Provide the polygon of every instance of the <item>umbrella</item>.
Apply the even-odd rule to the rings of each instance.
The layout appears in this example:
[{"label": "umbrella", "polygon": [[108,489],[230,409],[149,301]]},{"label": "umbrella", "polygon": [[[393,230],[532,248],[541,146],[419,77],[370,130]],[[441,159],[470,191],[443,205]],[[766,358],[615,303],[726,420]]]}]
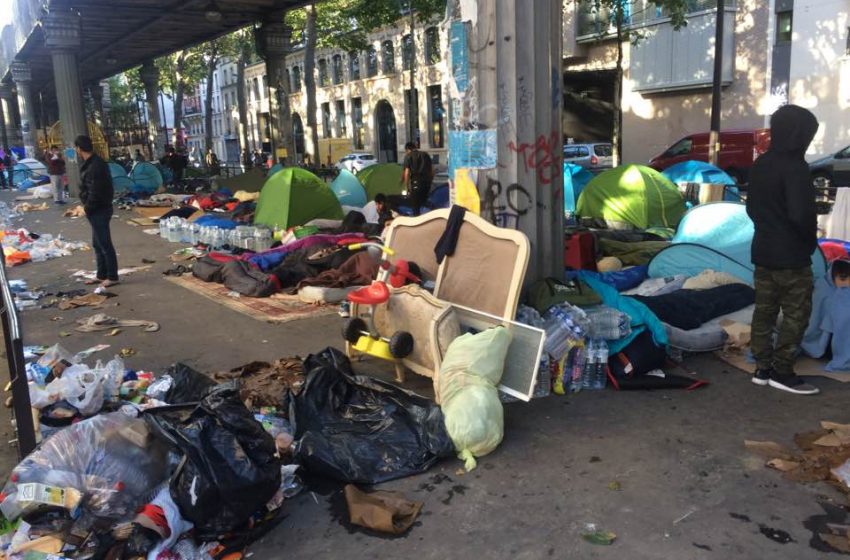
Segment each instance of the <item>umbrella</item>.
[{"label": "umbrella", "polygon": [[673,183],[708,183],[728,185],[732,186],[736,185],[735,180],[725,172],[717,167],[705,162],[694,160],[689,160],[670,166],[661,173]]},{"label": "umbrella", "polygon": [[131,189],[133,182],[127,174],[123,167],[116,163],[110,162],[108,164],[112,178],[114,191],[126,191]]}]

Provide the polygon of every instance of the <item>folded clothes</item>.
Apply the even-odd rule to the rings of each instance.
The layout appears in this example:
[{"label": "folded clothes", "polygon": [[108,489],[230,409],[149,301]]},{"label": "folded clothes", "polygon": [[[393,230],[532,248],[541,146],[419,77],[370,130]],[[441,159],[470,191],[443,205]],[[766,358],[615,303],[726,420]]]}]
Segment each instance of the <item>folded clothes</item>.
[{"label": "folded clothes", "polygon": [[755,290],[746,284],[730,284],[705,290],[688,290],[684,289],[660,296],[630,296],[634,299],[644,304],[663,322],[675,327],[685,330],[691,330],[699,327],[704,323],[720,316],[737,311],[755,303]]}]

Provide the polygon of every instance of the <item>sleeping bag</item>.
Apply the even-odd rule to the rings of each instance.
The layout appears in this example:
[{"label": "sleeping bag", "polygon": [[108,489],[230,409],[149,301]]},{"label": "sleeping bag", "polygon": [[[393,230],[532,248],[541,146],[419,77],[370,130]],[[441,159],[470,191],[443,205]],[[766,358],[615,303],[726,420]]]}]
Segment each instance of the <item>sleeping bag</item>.
[{"label": "sleeping bag", "polygon": [[497,386],[502,376],[507,352],[512,336],[506,328],[500,326],[475,334],[466,334],[459,337],[450,344],[440,369],[437,391],[439,396],[447,430],[467,471],[476,468],[476,457],[488,454],[498,446],[503,437],[503,409],[498,395]]}]

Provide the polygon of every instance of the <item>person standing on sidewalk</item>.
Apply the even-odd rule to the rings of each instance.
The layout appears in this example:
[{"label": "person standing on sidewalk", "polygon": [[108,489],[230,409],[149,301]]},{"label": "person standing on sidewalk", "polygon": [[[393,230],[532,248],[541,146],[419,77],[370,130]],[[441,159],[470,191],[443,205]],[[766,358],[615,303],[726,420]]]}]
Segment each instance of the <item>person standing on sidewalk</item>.
[{"label": "person standing on sidewalk", "polygon": [[91,283],[100,283],[102,287],[109,287],[119,283],[117,257],[111,238],[110,223],[113,212],[113,202],[114,192],[111,174],[107,165],[101,157],[94,153],[92,141],[89,136],[81,135],[74,140],[78,157],[83,161],[81,168],[80,198],[92,230],[92,242],[96,257],[97,270],[96,281]]},{"label": "person standing on sidewalk", "polygon": [[59,149],[56,145],[52,145],[46,157],[49,177],[53,191],[54,203],[59,204],[65,204],[65,192],[64,181],[66,170],[65,160],[63,159]]},{"label": "person standing on sidewalk", "polygon": [[[771,145],[768,151],[757,159],[751,170],[746,207],[755,227],[752,249],[752,261],[754,265],[755,307],[752,323],[751,347],[758,367],[751,381],[758,385],[769,386],[795,394],[806,395],[818,394],[819,389],[806,383],[795,375],[794,363],[811,315],[813,286],[812,255],[818,247],[815,197],[810,170],[804,156],[819,127],[818,119],[809,111],[794,104],[780,107],[771,117]],[[780,310],[783,317],[775,344],[774,333]]]},{"label": "person standing on sidewalk", "polygon": [[10,190],[14,190],[15,187],[14,182],[14,167],[15,163],[14,154],[7,145],[4,149],[3,162],[3,166],[7,173],[8,182],[8,186]]}]

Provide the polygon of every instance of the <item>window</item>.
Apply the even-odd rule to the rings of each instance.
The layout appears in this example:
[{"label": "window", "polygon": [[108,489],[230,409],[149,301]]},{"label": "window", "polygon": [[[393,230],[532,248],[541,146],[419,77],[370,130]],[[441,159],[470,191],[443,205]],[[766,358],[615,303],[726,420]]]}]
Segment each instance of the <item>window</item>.
[{"label": "window", "polygon": [[262,79],[262,95],[265,99],[266,95],[266,92],[268,92],[268,76],[263,74]]},{"label": "window", "polygon": [[352,99],[352,117],[353,131],[354,149],[363,149],[364,147],[363,120],[362,99],[358,97]]},{"label": "window", "polygon": [[377,51],[374,46],[370,46],[367,52],[367,77],[375,77],[378,73],[378,56]]},{"label": "window", "polygon": [[391,74],[395,72],[394,47],[392,41],[388,40],[383,42],[382,47],[383,66],[382,69],[384,74]]},{"label": "window", "polygon": [[693,145],[693,141],[687,138],[678,142],[669,148],[665,154],[665,155],[670,156],[676,156],[689,154],[692,150]]},{"label": "window", "polygon": [[336,100],[336,123],[337,129],[339,133],[339,137],[343,138],[347,136],[347,131],[345,109],[345,104],[344,100]]},{"label": "window", "polygon": [[405,113],[407,116],[407,125],[408,141],[413,142],[418,144],[420,140],[419,123],[419,116],[418,111],[419,107],[418,100],[418,91],[414,89],[415,90],[405,90]]},{"label": "window", "polygon": [[302,87],[301,72],[300,66],[294,66],[291,73],[292,79],[292,92],[300,92]]},{"label": "window", "polygon": [[776,42],[789,42],[792,40],[793,20],[793,11],[785,11],[777,13],[777,21]]},{"label": "window", "polygon": [[333,84],[337,85],[341,84],[344,80],[344,75],[343,64],[341,55],[338,54],[333,56],[332,63],[332,74]]},{"label": "window", "polygon": [[435,27],[431,27],[425,30],[425,58],[426,64],[430,65],[435,64],[441,61],[441,54],[439,30]]},{"label": "window", "polygon": [[599,144],[594,146],[594,155],[601,157],[612,157],[613,149],[612,145],[606,144]]},{"label": "window", "polygon": [[414,48],[413,40],[411,34],[406,34],[402,39],[402,54],[403,70],[409,71],[413,68]]},{"label": "window", "polygon": [[328,71],[327,60],[323,58],[318,61],[319,83],[319,87],[326,87],[328,84]]},{"label": "window", "polygon": [[258,101],[261,99],[260,94],[260,90],[259,81],[257,77],[254,77],[252,81],[253,92],[253,96],[254,100]]},{"label": "window", "polygon": [[322,117],[323,131],[323,138],[332,138],[331,120],[331,116],[330,103],[325,102],[321,106]]},{"label": "window", "polygon": [[350,52],[349,55],[349,79],[353,81],[361,79],[360,64],[360,56],[358,52]]},{"label": "window", "polygon": [[445,118],[445,111],[443,105],[441,88],[440,84],[428,87],[430,123],[430,146],[433,148],[445,148],[445,134],[444,130]]}]

